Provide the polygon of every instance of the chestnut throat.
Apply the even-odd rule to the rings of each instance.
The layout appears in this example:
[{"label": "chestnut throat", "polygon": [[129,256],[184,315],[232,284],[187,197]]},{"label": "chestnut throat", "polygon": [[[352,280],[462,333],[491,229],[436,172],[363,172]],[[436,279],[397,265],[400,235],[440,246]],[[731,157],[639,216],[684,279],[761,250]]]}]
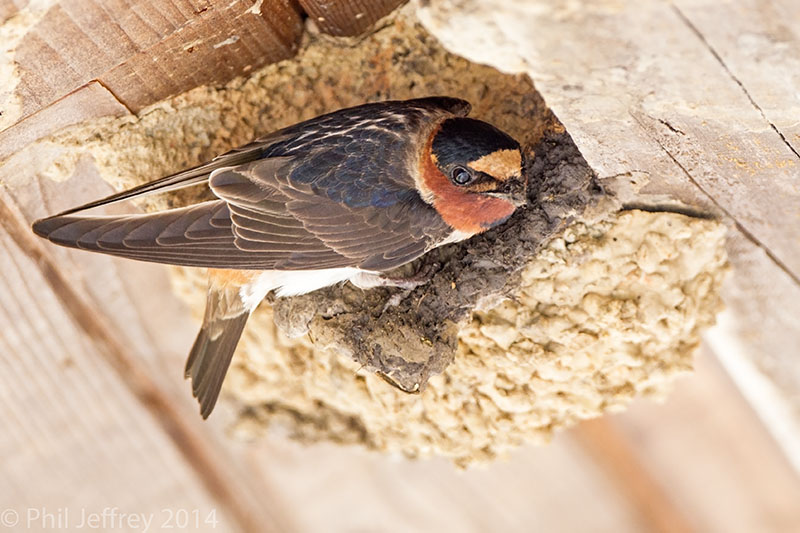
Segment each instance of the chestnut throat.
[{"label": "chestnut throat", "polygon": [[480,233],[505,220],[514,212],[515,207],[512,203],[502,199],[481,194],[468,192],[454,185],[447,176],[440,171],[437,165],[436,157],[432,150],[432,141],[439,129],[435,129],[430,135],[421,156],[420,168],[422,181],[427,191],[433,196],[433,206],[442,217],[447,224],[455,230],[467,233],[472,235]]}]

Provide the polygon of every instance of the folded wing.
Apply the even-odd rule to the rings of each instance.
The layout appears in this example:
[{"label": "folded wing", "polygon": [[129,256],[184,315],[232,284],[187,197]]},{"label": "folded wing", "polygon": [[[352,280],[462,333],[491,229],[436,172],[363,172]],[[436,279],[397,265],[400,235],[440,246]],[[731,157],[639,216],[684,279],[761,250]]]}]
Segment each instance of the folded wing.
[{"label": "folded wing", "polygon": [[[435,97],[410,101],[369,104],[332,113],[279,131],[198,167],[35,222],[34,232],[58,244],[145,261],[191,266],[242,269],[316,269],[354,266],[369,270],[386,270],[417,258],[450,232],[436,212],[419,198],[408,170],[409,161],[415,154],[414,133],[445,116],[468,113],[469,104],[457,99]],[[116,216],[81,216],[80,211],[153,193],[167,191],[199,184],[209,185],[219,200],[152,214]]]}]

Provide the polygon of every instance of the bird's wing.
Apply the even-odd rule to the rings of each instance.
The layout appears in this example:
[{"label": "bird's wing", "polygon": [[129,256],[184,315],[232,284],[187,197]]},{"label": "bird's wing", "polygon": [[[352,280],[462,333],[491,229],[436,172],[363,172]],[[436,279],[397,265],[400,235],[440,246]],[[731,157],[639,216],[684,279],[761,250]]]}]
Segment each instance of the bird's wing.
[{"label": "bird's wing", "polygon": [[[336,186],[343,175],[329,183],[322,179],[315,185],[300,181],[290,172],[282,171],[274,172],[265,160],[215,174],[211,180],[212,191],[229,204],[237,248],[259,253],[271,253],[285,245],[292,246],[293,234],[288,243],[276,230],[277,225],[293,223],[291,231],[304,232],[292,254],[275,267],[284,270],[300,270],[314,268],[324,258],[326,267],[350,266],[379,271],[391,269],[414,259],[448,236],[451,230],[434,209],[423,201],[413,188],[390,190],[378,176],[362,182],[350,197]],[[360,197],[373,199],[371,204],[353,200]]]},{"label": "bird's wing", "polygon": [[221,200],[152,214],[111,217],[75,216],[80,208],[34,223],[34,232],[59,244],[152,262],[221,268],[302,270],[352,266],[383,271],[416,258],[449,233],[449,229],[434,210],[420,199],[408,169],[418,155],[416,147],[409,139],[442,116],[467,113],[470,105],[461,100],[436,97],[402,102],[384,102],[345,109],[285,129],[218,158],[205,165],[85,206],[92,207],[207,180]]},{"label": "bird's wing", "polygon": [[137,260],[176,265],[218,268],[263,270],[268,269],[280,269],[297,254],[305,254],[309,260],[306,268],[332,268],[351,265],[352,261],[338,254],[303,228],[302,224],[287,217],[276,218],[272,224],[263,226],[271,233],[271,246],[257,251],[240,246],[242,240],[235,235],[231,211],[227,203],[221,200],[217,200],[177,209],[144,215],[82,217],[69,215],[38,221],[34,226],[35,233],[57,244]]},{"label": "bird's wing", "polygon": [[329,113],[279,130],[257,139],[248,144],[220,155],[208,162],[187,170],[176,173],[65,211],[53,216],[71,215],[94,208],[156,193],[164,193],[206,183],[211,173],[216,170],[232,167],[265,157],[269,154],[285,151],[287,147],[297,149],[341,131],[357,127],[366,120],[381,120],[391,116],[397,119],[413,118],[425,115],[449,114],[459,116],[466,116],[472,108],[467,101],[449,97],[429,97],[403,101],[389,101],[366,104]]},{"label": "bird's wing", "polygon": [[[341,266],[354,266],[370,270],[388,270],[414,259],[448,236],[451,230],[434,209],[423,201],[417,191],[413,174],[418,166],[421,148],[433,126],[446,116],[465,116],[471,108],[467,102],[455,98],[433,97],[407,101],[367,104],[327,115],[311,125],[298,126],[302,134],[271,146],[266,156],[292,158],[278,169],[267,159],[214,172],[209,183],[215,194],[230,204],[238,248],[269,251],[273,246],[274,217],[289,216],[313,236],[312,243],[322,243],[330,250],[346,259]],[[281,263],[279,269],[311,269],[319,257],[317,250],[298,250],[289,260]]]},{"label": "bird's wing", "polygon": [[285,136],[279,131],[251,143],[218,156],[208,162],[193,168],[155,180],[67,210],[49,218],[71,215],[87,210],[153,194],[159,194],[169,192],[207,183],[210,173],[221,168],[231,167],[258,159],[271,144],[285,140]]}]

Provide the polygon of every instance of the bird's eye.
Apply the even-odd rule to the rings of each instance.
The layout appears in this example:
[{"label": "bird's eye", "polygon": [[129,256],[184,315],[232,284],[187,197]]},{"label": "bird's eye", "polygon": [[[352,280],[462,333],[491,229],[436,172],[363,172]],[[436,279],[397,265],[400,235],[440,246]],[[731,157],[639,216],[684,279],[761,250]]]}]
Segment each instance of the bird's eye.
[{"label": "bird's eye", "polygon": [[471,182],[473,178],[470,172],[466,169],[462,167],[455,167],[451,173],[451,177],[453,182],[458,185],[465,185]]}]

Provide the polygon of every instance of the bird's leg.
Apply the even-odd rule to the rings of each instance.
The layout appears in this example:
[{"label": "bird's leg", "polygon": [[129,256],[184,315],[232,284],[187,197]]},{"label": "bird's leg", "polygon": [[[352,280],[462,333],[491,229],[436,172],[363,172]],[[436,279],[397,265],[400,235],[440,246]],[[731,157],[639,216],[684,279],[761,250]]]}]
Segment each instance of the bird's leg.
[{"label": "bird's leg", "polygon": [[362,289],[367,289],[377,287],[396,287],[408,290],[412,290],[429,282],[441,266],[438,262],[431,262],[424,266],[415,273],[409,276],[392,276],[382,273],[362,272],[358,274],[350,280],[354,285]]}]

